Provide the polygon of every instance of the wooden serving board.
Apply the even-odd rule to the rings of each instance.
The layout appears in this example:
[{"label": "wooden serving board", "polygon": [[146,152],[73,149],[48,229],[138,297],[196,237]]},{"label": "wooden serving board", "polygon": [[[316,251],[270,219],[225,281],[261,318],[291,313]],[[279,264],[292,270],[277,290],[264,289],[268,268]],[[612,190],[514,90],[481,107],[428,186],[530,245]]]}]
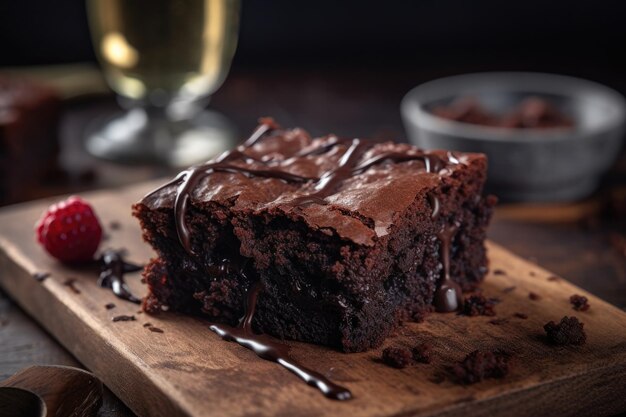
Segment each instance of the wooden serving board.
[{"label": "wooden serving board", "polygon": [[[610,415],[626,409],[626,313],[560,279],[549,279],[553,274],[519,258],[495,244],[488,243],[492,271],[501,270],[506,274],[489,274],[483,287],[485,295],[503,300],[496,306],[497,318],[507,320],[499,326],[488,323],[495,317],[466,317],[453,314],[431,314],[424,323],[404,325],[385,345],[412,346],[419,342],[428,342],[434,347],[434,362],[397,370],[380,363],[381,349],[355,354],[345,354],[314,345],[291,343],[293,356],[303,364],[324,373],[352,390],[355,399],[345,402],[331,401],[277,365],[257,358],[253,353],[233,343],[224,342],[209,330],[205,321],[172,313],[150,316],[138,313],[138,306],[117,299],[112,293],[97,286],[94,270],[65,267],[47,256],[34,240],[33,224],[52,200],[46,200],[0,209],[0,284],[18,303],[140,416],[319,416],[485,416],[499,413],[509,416]],[[103,246],[128,249],[130,261],[145,262],[154,254],[141,239],[138,224],[130,215],[130,205],[156,184],[152,183],[114,191],[99,191],[84,195],[94,206],[110,236]],[[506,378],[463,387],[442,376],[448,366],[475,349],[503,348],[515,354],[512,370]],[[552,347],[542,341],[544,323],[567,315],[577,316],[585,325],[588,341],[581,347]],[[589,297],[592,308],[586,312],[574,312],[568,300],[574,292]],[[137,275],[128,277],[136,294],[146,293]],[[112,322],[112,317],[122,314],[135,315],[136,321]],[[49,278],[40,283],[31,276],[37,272],[51,272]],[[75,278],[79,294],[63,283],[69,278]],[[164,331],[157,334],[142,326],[148,322]],[[539,295],[541,300],[529,300],[529,291]],[[529,319],[513,317],[516,312],[527,314]],[[115,303],[116,309],[105,310],[106,303]],[[120,227],[113,230],[110,222],[118,222]]]}]

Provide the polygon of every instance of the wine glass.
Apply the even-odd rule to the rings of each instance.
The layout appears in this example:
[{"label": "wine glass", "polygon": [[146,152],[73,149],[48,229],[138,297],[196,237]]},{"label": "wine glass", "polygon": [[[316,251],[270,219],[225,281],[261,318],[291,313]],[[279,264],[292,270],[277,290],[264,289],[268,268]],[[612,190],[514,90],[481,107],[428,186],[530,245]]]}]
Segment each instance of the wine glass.
[{"label": "wine glass", "polygon": [[173,166],[187,166],[207,159],[233,146],[236,138],[234,129],[226,118],[215,112],[204,110],[209,98],[222,84],[228,72],[237,44],[240,0],[87,0],[92,40],[106,79],[110,86],[119,96],[119,103],[128,110],[123,115],[103,121],[88,134],[86,145],[88,151],[96,156],[121,162],[163,163]]}]

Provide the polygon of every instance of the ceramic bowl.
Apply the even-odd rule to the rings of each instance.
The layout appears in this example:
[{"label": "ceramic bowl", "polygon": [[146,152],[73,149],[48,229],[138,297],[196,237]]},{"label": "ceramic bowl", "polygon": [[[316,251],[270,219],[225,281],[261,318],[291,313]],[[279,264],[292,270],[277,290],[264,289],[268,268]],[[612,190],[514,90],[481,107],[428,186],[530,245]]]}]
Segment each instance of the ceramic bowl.
[{"label": "ceramic bowl", "polygon": [[[619,153],[623,139],[626,116],[626,106],[624,98],[614,90],[591,81],[553,74],[508,72],[504,73],[479,73],[443,78],[420,85],[409,92],[402,101],[401,111],[408,137],[417,146],[427,149],[445,149],[485,153],[489,159],[488,189],[504,200],[529,201],[569,201],[584,198],[595,190],[602,176],[612,165]],[[550,101],[575,122],[575,127],[568,129],[510,129],[476,125],[445,119],[434,115],[431,111],[435,106],[445,105],[464,97],[474,97],[489,111],[503,113],[514,107],[527,97],[540,97]]]}]

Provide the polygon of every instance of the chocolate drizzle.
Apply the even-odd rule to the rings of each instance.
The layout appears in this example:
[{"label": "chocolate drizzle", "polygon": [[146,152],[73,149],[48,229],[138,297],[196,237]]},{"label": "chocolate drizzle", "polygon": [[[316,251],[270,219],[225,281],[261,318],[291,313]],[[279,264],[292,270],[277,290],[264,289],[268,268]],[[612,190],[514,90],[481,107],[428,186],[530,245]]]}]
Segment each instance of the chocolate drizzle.
[{"label": "chocolate drizzle", "polygon": [[[294,198],[288,204],[294,206],[303,206],[311,204],[328,204],[324,199],[335,193],[344,181],[386,161],[398,163],[419,160],[423,162],[425,171],[429,173],[437,173],[445,167],[447,162],[435,155],[429,155],[422,151],[412,153],[394,152],[385,152],[361,162],[364,153],[374,145],[370,142],[356,138],[352,139],[335,138],[326,144],[300,152],[295,157],[302,157],[322,154],[340,145],[346,145],[347,149],[340,159],[337,167],[324,173],[318,178],[299,176],[269,165],[270,161],[261,160],[246,154],[245,151],[256,144],[266,135],[279,127],[271,118],[260,119],[261,123],[249,138],[234,150],[226,152],[214,160],[190,168],[180,173],[172,180],[148,194],[150,195],[169,186],[178,185],[174,204],[175,226],[180,243],[189,254],[193,255],[190,232],[185,220],[192,192],[203,178],[215,172],[239,173],[252,177],[276,178],[291,183],[300,183],[315,182],[314,191],[310,194]],[[263,169],[255,169],[236,165],[232,162],[256,163],[266,167]],[[450,152],[448,156],[450,163],[460,163]]]},{"label": "chocolate drizzle", "polygon": [[347,389],[332,382],[321,374],[300,365],[289,355],[289,347],[266,335],[253,333],[252,322],[256,309],[257,300],[262,287],[261,281],[257,281],[248,292],[246,311],[238,327],[233,327],[221,324],[214,324],[210,326],[211,330],[220,336],[223,340],[236,342],[243,347],[251,350],[260,358],[277,363],[296,375],[309,385],[318,389],[328,398],[338,400],[348,400],[352,398],[351,392]]},{"label": "chocolate drizzle", "polygon": [[438,286],[435,292],[433,301],[436,311],[443,312],[450,312],[458,310],[462,304],[462,292],[460,286],[452,280],[450,272],[450,260],[451,242],[457,231],[459,226],[456,224],[448,226],[444,226],[438,234],[440,242],[440,252],[443,268],[443,272]]},{"label": "chocolate drizzle", "polygon": [[123,258],[123,251],[117,251],[110,249],[104,251],[101,257],[102,266],[98,281],[98,283],[101,287],[110,288],[117,297],[134,303],[138,304],[142,301],[133,295],[127,285],[124,279],[124,274],[139,271],[144,267],[126,262]]}]

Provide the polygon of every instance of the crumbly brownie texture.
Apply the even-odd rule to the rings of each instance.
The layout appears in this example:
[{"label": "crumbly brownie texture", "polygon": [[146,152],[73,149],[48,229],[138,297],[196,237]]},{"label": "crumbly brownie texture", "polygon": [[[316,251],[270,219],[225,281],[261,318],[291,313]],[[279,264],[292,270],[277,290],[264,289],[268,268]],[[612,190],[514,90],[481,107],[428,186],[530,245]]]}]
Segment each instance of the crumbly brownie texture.
[{"label": "crumbly brownie texture", "polygon": [[489,378],[502,378],[507,375],[510,366],[509,362],[511,357],[508,353],[500,350],[488,351],[483,351],[477,350],[467,355],[462,361],[453,366],[451,369],[454,379],[461,384],[471,384],[479,382]]},{"label": "crumbly brownie texture", "polygon": [[548,322],[544,327],[547,337],[547,341],[551,344],[560,346],[571,345],[583,345],[586,341],[586,334],[584,330],[584,323],[580,322],[575,316],[570,317],[564,316],[558,324],[553,321]]},{"label": "crumbly brownie texture", "polygon": [[412,348],[412,354],[413,360],[419,363],[423,363],[427,364],[432,361],[432,355],[431,346],[426,343],[422,343]]},{"label": "crumbly brownie texture", "polygon": [[495,307],[495,302],[481,294],[477,294],[466,298],[463,305],[462,314],[469,316],[477,316],[481,315],[486,316],[496,316]]},{"label": "crumbly brownie texture", "polygon": [[574,310],[581,311],[585,311],[589,310],[590,306],[587,297],[576,294],[575,294],[570,297],[570,302],[572,305]]},{"label": "crumbly brownie texture", "polygon": [[[284,130],[273,126],[251,146],[241,147],[227,158],[232,169],[215,170],[197,180],[184,199],[184,234],[175,211],[176,197],[181,195],[181,182],[173,181],[145,197],[133,207],[134,215],[140,220],[145,240],[154,247],[158,255],[146,268],[144,275],[151,291],[143,306],[148,312],[168,309],[204,316],[213,321],[234,325],[244,314],[245,295],[253,282],[261,281],[263,286],[253,324],[256,330],[279,337],[333,346],[345,351],[361,351],[380,345],[399,320],[418,319],[430,309],[442,272],[440,230],[454,226],[457,230],[450,241],[450,276],[466,290],[481,282],[487,270],[484,242],[486,229],[496,199],[481,197],[486,175],[486,157],[481,154],[460,154],[443,151],[424,152],[408,145],[388,142],[368,145],[356,166],[382,155],[410,156],[414,159],[386,158],[337,182],[333,176],[355,142],[343,141],[333,135],[313,139],[302,129]],[[311,198],[325,181],[335,181],[333,192],[318,201]],[[258,172],[284,173],[283,179]]]},{"label": "crumbly brownie texture", "polygon": [[413,360],[411,351],[405,348],[399,347],[388,347],[383,350],[382,355],[382,361],[389,366],[399,369],[405,368],[411,364]]}]

